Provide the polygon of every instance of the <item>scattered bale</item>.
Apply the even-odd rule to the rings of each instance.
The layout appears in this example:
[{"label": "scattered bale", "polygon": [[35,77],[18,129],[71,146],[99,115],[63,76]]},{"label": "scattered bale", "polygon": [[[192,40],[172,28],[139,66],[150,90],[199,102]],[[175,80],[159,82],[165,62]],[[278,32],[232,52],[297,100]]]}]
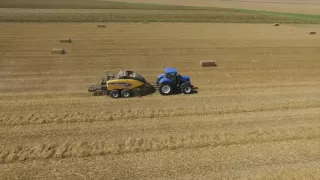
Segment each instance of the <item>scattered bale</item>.
[{"label": "scattered bale", "polygon": [[281,26],[279,25],[281,24],[277,23],[273,26]]},{"label": "scattered bale", "polygon": [[66,51],[63,49],[53,48],[55,49],[51,49],[51,54],[66,54]]},{"label": "scattered bale", "polygon": [[311,32],[308,34],[312,35],[316,35],[316,32]]},{"label": "scattered bale", "polygon": [[217,66],[215,62],[214,61],[210,61],[204,60],[200,62],[200,63],[202,67],[206,67]]},{"label": "scattered bale", "polygon": [[106,26],[102,24],[97,25],[98,28],[106,28]]},{"label": "scattered bale", "polygon": [[60,43],[72,43],[72,40],[70,39],[62,39],[61,38]]}]

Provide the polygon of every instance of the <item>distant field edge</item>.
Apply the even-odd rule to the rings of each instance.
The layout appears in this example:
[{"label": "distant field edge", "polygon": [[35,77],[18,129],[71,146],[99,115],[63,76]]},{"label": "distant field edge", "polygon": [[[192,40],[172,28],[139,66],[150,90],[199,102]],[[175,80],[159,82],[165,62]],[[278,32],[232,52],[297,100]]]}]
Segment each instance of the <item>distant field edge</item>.
[{"label": "distant field edge", "polygon": [[[319,15],[274,12],[240,9],[205,7],[201,7],[169,5],[148,4],[117,2],[89,0],[81,0],[77,1],[73,0],[65,0],[67,1],[58,0],[53,2],[36,0],[27,1],[25,0],[18,0],[14,1],[4,0],[0,2],[0,22],[141,22],[145,23],[154,22],[188,22],[193,23],[197,22],[208,23],[273,23],[296,24],[320,24],[320,15]],[[21,3],[16,3],[21,1]]]},{"label": "distant field edge", "polygon": [[57,0],[53,1],[39,0],[0,0],[0,8],[17,8],[40,9],[126,9],[149,10],[184,10],[215,9],[223,9],[225,8],[203,7],[194,6],[174,5],[157,4],[151,3],[144,3],[122,2],[109,1],[99,0]]}]

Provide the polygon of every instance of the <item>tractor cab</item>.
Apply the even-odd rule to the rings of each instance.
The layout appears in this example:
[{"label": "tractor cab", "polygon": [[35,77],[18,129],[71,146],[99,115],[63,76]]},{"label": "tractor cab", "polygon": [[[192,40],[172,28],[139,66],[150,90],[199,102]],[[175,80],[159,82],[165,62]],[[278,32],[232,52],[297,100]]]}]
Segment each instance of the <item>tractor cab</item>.
[{"label": "tractor cab", "polygon": [[174,68],[172,68],[168,67],[164,69],[164,74],[160,74],[158,75],[156,83],[159,88],[159,90],[160,94],[165,95],[172,94],[170,93],[177,92],[182,92],[186,94],[190,94],[196,88],[191,85],[190,78],[187,76],[182,75]]},{"label": "tractor cab", "polygon": [[174,68],[165,68],[165,72],[163,77],[170,79],[173,79],[177,77],[178,75],[178,73],[176,69]]}]

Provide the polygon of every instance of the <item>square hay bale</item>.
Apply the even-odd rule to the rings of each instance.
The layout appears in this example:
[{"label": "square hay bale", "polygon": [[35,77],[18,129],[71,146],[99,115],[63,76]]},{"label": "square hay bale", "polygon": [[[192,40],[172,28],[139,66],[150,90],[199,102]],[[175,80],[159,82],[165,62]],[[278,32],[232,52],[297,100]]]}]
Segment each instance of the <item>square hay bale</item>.
[{"label": "square hay bale", "polygon": [[102,24],[97,25],[98,28],[106,28],[106,26]]},{"label": "square hay bale", "polygon": [[66,51],[64,49],[54,48],[52,49],[51,50],[51,54],[66,54]]},{"label": "square hay bale", "polygon": [[72,43],[72,40],[70,39],[62,39],[61,38],[60,43]]},{"label": "square hay bale", "polygon": [[308,34],[312,35],[316,35],[316,32],[311,32]]},{"label": "square hay bale", "polygon": [[208,67],[217,66],[215,62],[213,61],[204,60],[200,61],[201,66],[204,67]]},{"label": "square hay bale", "polygon": [[274,24],[274,26],[281,26],[279,25],[281,24],[278,23]]}]

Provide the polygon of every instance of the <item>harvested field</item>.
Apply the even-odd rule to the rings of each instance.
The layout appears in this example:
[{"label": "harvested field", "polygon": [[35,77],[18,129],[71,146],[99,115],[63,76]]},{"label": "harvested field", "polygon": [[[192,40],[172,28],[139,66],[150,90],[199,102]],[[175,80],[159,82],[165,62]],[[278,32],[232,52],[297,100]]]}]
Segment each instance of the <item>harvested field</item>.
[{"label": "harvested field", "polygon": [[[320,172],[320,63],[320,36],[310,36],[307,32],[320,31],[320,25],[290,25],[281,23],[279,27],[268,24],[149,23],[106,23],[107,28],[97,28],[97,23],[0,23],[0,176],[9,179],[165,179],[318,179]],[[190,76],[193,84],[199,87],[199,93],[190,95],[173,95],[169,97],[161,96],[157,93],[139,98],[121,99],[113,99],[103,96],[97,97],[87,92],[88,86],[99,82],[101,76],[108,70],[116,71],[124,67],[140,72],[148,81],[153,82],[164,66],[177,67],[181,74]],[[213,60],[218,66],[211,68],[203,68],[198,64],[202,60]],[[68,53],[62,56],[50,54],[52,47],[67,49]],[[61,37],[68,37],[77,43],[59,43]]]}]

